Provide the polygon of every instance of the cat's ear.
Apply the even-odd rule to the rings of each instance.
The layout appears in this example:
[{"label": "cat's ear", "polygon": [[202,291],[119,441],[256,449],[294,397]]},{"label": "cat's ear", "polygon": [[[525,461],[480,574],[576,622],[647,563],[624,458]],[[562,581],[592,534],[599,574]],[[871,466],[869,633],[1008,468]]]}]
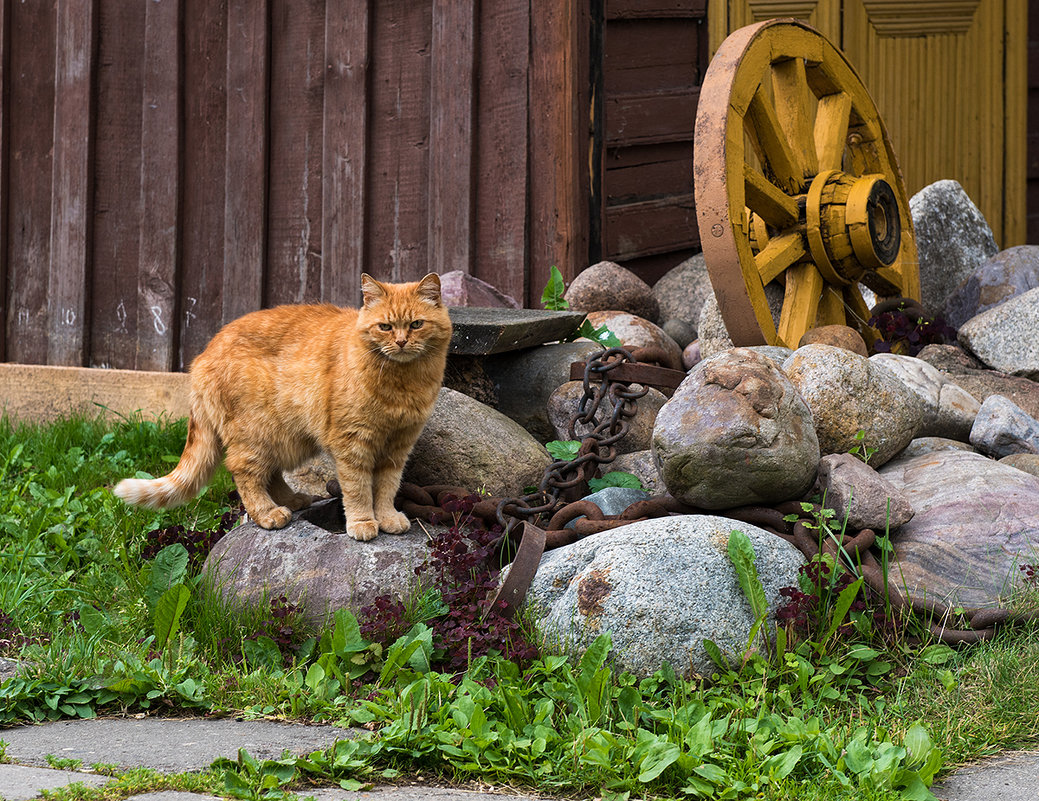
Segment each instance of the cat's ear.
[{"label": "cat's ear", "polygon": [[369,308],[379,301],[386,297],[386,292],[384,286],[366,273],[362,273],[361,276],[362,303],[364,308]]},{"label": "cat's ear", "polygon": [[441,284],[439,276],[435,273],[429,273],[418,282],[417,293],[419,297],[435,306],[441,306]]}]

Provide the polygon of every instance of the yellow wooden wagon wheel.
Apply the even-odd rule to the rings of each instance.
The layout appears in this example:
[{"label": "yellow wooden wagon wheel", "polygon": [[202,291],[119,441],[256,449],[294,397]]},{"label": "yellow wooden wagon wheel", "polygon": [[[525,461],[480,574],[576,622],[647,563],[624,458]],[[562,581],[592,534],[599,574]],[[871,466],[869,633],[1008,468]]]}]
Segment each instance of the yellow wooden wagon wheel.
[{"label": "yellow wooden wagon wheel", "polygon": [[[711,63],[703,81],[696,120],[694,156],[695,196],[699,230],[707,267],[727,330],[735,345],[782,344],[795,348],[805,331],[818,325],[845,324],[859,329],[870,343],[877,335],[865,326],[870,314],[859,288],[860,281],[881,297],[900,296],[919,299],[918,265],[907,196],[889,138],[870,95],[843,54],[814,28],[793,19],[776,19],[741,28],[726,38]],[[782,311],[776,327],[763,288],[774,280],[784,285]]]}]

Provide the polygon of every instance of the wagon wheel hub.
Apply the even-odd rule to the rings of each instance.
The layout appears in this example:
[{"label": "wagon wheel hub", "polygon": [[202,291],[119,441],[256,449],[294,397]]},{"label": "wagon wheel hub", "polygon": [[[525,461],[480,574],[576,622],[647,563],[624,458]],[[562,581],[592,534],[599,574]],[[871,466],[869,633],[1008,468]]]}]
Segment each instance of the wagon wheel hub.
[{"label": "wagon wheel hub", "polygon": [[898,257],[902,230],[896,196],[890,184],[880,175],[854,176],[835,170],[819,173],[812,181],[806,199],[806,237],[810,256],[825,280],[832,285],[847,286],[860,281],[866,272],[891,267]]},{"label": "wagon wheel hub", "polygon": [[[919,275],[908,198],[891,144],[872,98],[840,51],[810,26],[793,19],[778,19],[739,28],[722,43],[705,76],[698,105],[694,149],[694,183],[699,232],[707,267],[727,330],[735,345],[778,344],[796,348],[805,331],[817,325],[842,324],[856,327],[869,344],[878,336],[867,324],[871,313],[860,290],[860,282],[881,297],[919,298]],[[783,293],[778,321],[768,303],[775,287]]]}]

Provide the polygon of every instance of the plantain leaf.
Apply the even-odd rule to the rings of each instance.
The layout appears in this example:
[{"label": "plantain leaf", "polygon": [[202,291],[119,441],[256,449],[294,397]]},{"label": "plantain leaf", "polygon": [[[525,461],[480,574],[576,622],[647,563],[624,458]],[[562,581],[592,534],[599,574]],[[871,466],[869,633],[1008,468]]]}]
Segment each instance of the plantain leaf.
[{"label": "plantain leaf", "polygon": [[183,584],[177,584],[166,591],[159,599],[155,607],[154,622],[155,646],[157,650],[162,650],[171,639],[175,637],[179,629],[180,620],[192,593],[189,588]]}]

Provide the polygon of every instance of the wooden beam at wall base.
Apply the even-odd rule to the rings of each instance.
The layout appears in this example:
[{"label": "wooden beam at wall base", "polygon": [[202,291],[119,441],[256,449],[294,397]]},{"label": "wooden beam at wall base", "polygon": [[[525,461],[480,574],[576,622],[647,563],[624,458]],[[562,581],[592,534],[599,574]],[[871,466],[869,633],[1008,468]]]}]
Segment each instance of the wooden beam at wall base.
[{"label": "wooden beam at wall base", "polygon": [[3,363],[0,367],[0,413],[6,414],[14,422],[49,422],[77,412],[92,416],[107,410],[110,417],[131,415],[138,411],[148,420],[164,414],[174,419],[188,416],[190,397],[190,378],[188,374],[124,370],[13,364]]}]

